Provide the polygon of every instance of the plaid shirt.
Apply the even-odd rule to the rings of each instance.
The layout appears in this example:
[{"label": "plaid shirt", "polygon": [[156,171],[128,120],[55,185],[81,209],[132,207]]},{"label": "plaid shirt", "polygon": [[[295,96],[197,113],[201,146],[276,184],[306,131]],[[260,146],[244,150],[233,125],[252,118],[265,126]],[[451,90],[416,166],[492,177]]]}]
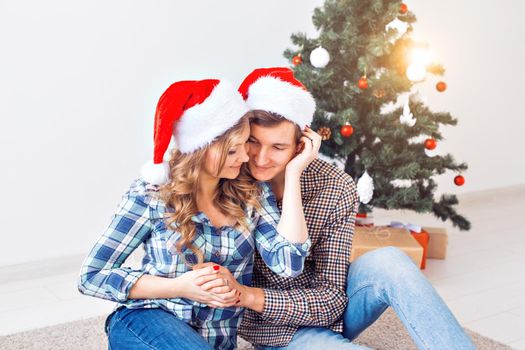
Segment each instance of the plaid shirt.
[{"label": "plaid shirt", "polygon": [[[157,198],[158,187],[139,180],[133,183],[121,202],[111,223],[96,243],[83,264],[79,281],[79,290],[84,294],[115,301],[128,308],[161,308],[173,314],[191,325],[216,349],[235,349],[237,336],[236,332],[241,320],[244,309],[239,307],[219,308],[215,309],[191,300],[182,298],[164,299],[128,299],[130,289],[142,275],[147,274],[169,278],[176,277],[192,269],[185,262],[196,263],[196,256],[188,249],[184,250],[181,256],[175,252],[175,245],[180,235],[166,227],[163,218],[167,209],[164,203]],[[204,261],[213,262],[228,268],[236,279],[242,284],[251,285],[254,251],[257,250],[271,270],[285,278],[298,275],[303,270],[304,260],[310,246],[310,240],[302,244],[292,244],[276,232],[279,215],[274,195],[267,184],[261,184],[262,191],[261,201],[263,205],[262,209],[257,211],[252,208],[246,209],[251,234],[247,234],[228,226],[217,228],[213,227],[209,219],[201,212],[192,217],[198,233],[194,243],[204,254]],[[145,254],[140,271],[121,267],[128,256],[143,242]]]},{"label": "plaid shirt", "polygon": [[251,310],[246,311],[239,332],[242,337],[254,344],[279,347],[288,345],[298,328],[302,326],[317,326],[329,328],[337,332],[342,332],[342,323],[341,316],[347,304],[346,283],[356,213],[359,203],[355,184],[351,177],[339,169],[317,158],[306,168],[301,177],[301,188],[304,210],[309,234],[312,244],[310,256],[306,259],[304,271],[299,277],[292,279],[285,279],[273,273],[264,264],[260,255],[256,254],[253,281],[253,286],[263,288],[265,299],[264,309],[261,314]]}]

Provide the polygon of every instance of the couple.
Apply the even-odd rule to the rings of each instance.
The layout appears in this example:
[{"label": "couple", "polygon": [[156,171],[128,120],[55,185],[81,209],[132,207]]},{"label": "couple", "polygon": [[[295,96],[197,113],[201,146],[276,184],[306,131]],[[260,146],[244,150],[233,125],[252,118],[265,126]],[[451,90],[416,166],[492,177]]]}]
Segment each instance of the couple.
[{"label": "couple", "polygon": [[[141,178],[133,183],[123,199],[111,223],[92,249],[82,266],[79,288],[82,293],[119,302],[118,307],[106,320],[110,349],[235,349],[237,333],[260,349],[366,349],[350,342],[376,320],[388,306],[393,307],[420,349],[474,349],[473,344],[433,288],[409,258],[396,248],[384,248],[366,254],[349,265],[350,249],[358,200],[354,183],[346,173],[316,158],[321,142],[321,137],[309,128],[315,109],[314,99],[288,68],[257,69],[248,75],[237,92],[227,81],[210,80],[178,82],[169,87],[159,100],[155,116],[154,163],[144,167]],[[139,271],[121,267],[126,258],[142,243],[146,253]],[[162,163],[172,135],[177,140],[169,164]]]}]

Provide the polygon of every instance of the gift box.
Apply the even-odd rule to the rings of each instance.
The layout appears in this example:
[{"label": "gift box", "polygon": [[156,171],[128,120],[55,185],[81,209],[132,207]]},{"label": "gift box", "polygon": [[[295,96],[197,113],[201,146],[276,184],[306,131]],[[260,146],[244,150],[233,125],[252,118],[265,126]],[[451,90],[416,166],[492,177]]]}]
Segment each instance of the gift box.
[{"label": "gift box", "polygon": [[389,246],[393,246],[399,248],[412,259],[417,266],[421,266],[423,255],[423,249],[413,236],[404,228],[395,228],[384,226],[365,227],[361,226],[356,226],[353,238],[350,261],[352,262],[364,254],[375,249]]},{"label": "gift box", "polygon": [[373,226],[373,217],[371,214],[363,213],[357,213],[356,218],[356,226],[364,226],[369,227]]},{"label": "gift box", "polygon": [[423,227],[422,229],[429,234],[429,241],[427,251],[427,258],[436,259],[446,259],[448,240],[448,236],[445,228],[435,227]]},{"label": "gift box", "polygon": [[409,231],[413,238],[420,244],[423,249],[423,254],[420,266],[421,269],[425,269],[426,265],[427,252],[430,238],[428,233],[420,226],[408,223],[409,224],[404,224],[398,221],[391,221],[390,227],[400,228],[404,228]]}]

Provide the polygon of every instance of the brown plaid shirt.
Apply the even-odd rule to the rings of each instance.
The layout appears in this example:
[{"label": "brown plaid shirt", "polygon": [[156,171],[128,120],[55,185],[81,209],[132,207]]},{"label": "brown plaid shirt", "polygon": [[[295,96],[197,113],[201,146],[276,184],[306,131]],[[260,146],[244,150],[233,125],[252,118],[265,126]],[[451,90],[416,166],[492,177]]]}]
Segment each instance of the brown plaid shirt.
[{"label": "brown plaid shirt", "polygon": [[347,304],[347,298],[345,292],[348,267],[356,213],[359,203],[355,184],[352,178],[341,170],[317,158],[306,168],[301,177],[301,188],[303,205],[309,234],[312,244],[310,256],[306,259],[303,273],[296,278],[284,278],[272,273],[256,252],[253,280],[253,287],[264,288],[265,302],[263,313],[258,313],[247,308],[238,334],[254,345],[285,346],[290,342],[299,326],[317,326],[326,327],[338,332],[342,332],[342,323],[341,316]]}]

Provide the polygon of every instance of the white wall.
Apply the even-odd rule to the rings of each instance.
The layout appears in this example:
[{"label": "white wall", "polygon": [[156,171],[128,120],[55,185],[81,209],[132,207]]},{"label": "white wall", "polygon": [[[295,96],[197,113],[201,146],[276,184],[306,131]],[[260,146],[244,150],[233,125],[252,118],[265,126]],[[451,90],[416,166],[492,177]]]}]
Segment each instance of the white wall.
[{"label": "white wall", "polygon": [[[141,164],[151,156],[153,113],[158,97],[170,83],[177,80],[226,77],[237,83],[255,66],[287,65],[281,53],[290,45],[289,34],[299,31],[314,33],[311,16],[314,7],[323,4],[321,0],[207,1],[84,1],[58,0],[46,1],[0,0],[0,113],[2,124],[0,131],[0,182],[3,186],[4,201],[0,205],[0,266],[74,254],[85,254],[107,223],[127,186],[138,174]],[[520,137],[525,123],[521,119],[520,107],[525,95],[522,85],[525,77],[521,63],[525,61],[521,37],[524,33],[521,17],[525,6],[522,2],[506,0],[497,4],[487,1],[426,0],[408,2],[420,19],[416,29],[432,46],[447,69],[446,79],[450,87],[446,94],[436,94],[430,83],[421,88],[433,109],[451,111],[460,121],[459,126],[445,131],[446,140],[442,147],[470,165],[465,188],[457,188],[450,184],[451,178],[441,179],[443,190],[459,193],[522,183],[523,161],[519,158],[525,149]]]},{"label": "white wall", "polygon": [[445,142],[441,144],[443,151],[452,153],[456,159],[467,162],[469,166],[464,187],[458,188],[452,184],[453,173],[440,177],[440,191],[461,193],[525,183],[525,171],[523,132],[525,125],[523,107],[525,100],[525,71],[523,67],[525,55],[523,12],[525,14],[525,2],[514,0],[504,0],[497,3],[487,0],[466,0],[462,1],[442,0],[422,1],[410,0],[409,5],[417,15],[416,34],[429,42],[446,69],[445,78],[450,88],[443,94],[437,93],[434,87],[436,79],[431,80],[420,88],[433,110],[449,111],[460,120],[457,126],[444,129]]}]

